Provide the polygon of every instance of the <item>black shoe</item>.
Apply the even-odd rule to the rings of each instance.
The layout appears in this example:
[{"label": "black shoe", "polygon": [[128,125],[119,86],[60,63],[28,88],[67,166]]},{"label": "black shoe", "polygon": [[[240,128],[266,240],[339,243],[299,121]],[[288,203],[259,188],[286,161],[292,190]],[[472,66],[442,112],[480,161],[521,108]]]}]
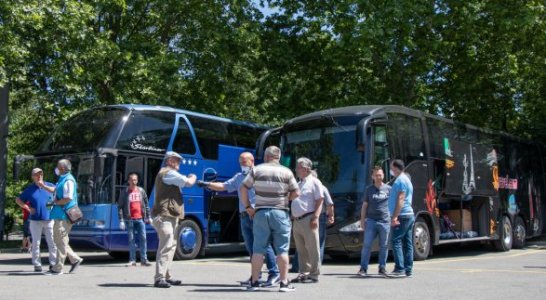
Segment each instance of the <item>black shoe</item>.
[{"label": "black shoe", "polygon": [[167,281],[163,280],[158,280],[160,281],[155,281],[154,286],[154,287],[159,288],[170,288],[171,286]]},{"label": "black shoe", "polygon": [[395,278],[399,278],[406,277],[406,276],[405,272],[404,272],[400,270],[395,270],[389,274],[388,273],[388,277]]},{"label": "black shoe", "polygon": [[387,277],[387,272],[385,268],[380,268],[378,272],[378,274],[383,276],[386,277]]},{"label": "black shoe", "polygon": [[306,276],[302,281],[302,283],[318,283],[319,279],[314,277],[308,276]]},{"label": "black shoe", "polygon": [[166,282],[171,285],[174,286],[178,286],[182,285],[182,281],[181,280],[171,279],[167,279]]},{"label": "black shoe", "polygon": [[42,272],[42,266],[34,266],[34,271],[37,272]]},{"label": "black shoe", "polygon": [[261,285],[264,287],[271,287],[275,285],[279,282],[280,282],[280,275],[278,274],[270,274],[266,282]]},{"label": "black shoe", "polygon": [[61,271],[58,272],[53,270],[50,270],[50,271],[43,273],[46,275],[54,276],[61,275],[64,273]]},{"label": "black shoe", "polygon": [[80,259],[79,261],[71,265],[71,267],[69,271],[70,274],[74,273],[83,261],[83,259]]},{"label": "black shoe", "polygon": [[147,260],[146,260],[141,262],[141,266],[145,266],[148,267],[153,265]]},{"label": "black shoe", "polygon": [[250,276],[250,278],[248,280],[244,281],[240,281],[240,285],[243,286],[250,286],[252,282],[252,276]]},{"label": "black shoe", "polygon": [[362,277],[366,277],[368,276],[367,271],[367,270],[361,267],[357,273],[358,276]]},{"label": "black shoe", "polygon": [[297,277],[291,280],[290,279],[290,283],[301,283],[305,281],[303,280],[305,280],[307,276],[304,274],[300,273]]},{"label": "black shoe", "polygon": [[295,287],[289,283],[290,282],[285,283],[281,281],[280,283],[280,287],[279,292],[291,292],[295,291]]},{"label": "black shoe", "polygon": [[248,287],[247,285],[246,291],[258,291],[260,288],[260,283],[258,281],[254,281],[256,282],[252,282]]}]

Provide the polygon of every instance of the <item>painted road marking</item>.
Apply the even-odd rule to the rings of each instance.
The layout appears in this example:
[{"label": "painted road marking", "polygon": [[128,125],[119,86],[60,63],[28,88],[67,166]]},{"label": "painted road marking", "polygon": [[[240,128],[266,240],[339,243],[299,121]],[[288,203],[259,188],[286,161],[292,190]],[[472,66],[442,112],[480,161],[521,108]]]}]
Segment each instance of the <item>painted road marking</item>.
[{"label": "painted road marking", "polygon": [[418,264],[434,264],[445,263],[456,262],[469,261],[476,260],[497,259],[507,257],[516,257],[535,254],[542,253],[544,253],[544,251],[538,250],[527,250],[527,251],[520,253],[516,253],[504,255],[498,255],[483,257],[484,256],[474,257],[470,257],[455,259],[450,259],[430,260],[419,262],[415,262]]}]

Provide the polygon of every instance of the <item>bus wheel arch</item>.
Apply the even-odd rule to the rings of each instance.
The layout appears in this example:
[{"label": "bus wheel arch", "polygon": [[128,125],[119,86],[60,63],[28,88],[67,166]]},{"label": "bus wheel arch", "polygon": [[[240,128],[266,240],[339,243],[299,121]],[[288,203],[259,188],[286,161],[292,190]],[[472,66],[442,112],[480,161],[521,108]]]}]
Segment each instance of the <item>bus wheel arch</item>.
[{"label": "bus wheel arch", "polygon": [[203,232],[197,221],[190,218],[181,221],[176,230],[175,236],[176,240],[176,251],[175,253],[176,259],[187,260],[193,259],[198,256],[201,251],[203,239]]},{"label": "bus wheel arch", "polygon": [[498,227],[498,234],[499,238],[492,243],[497,251],[508,251],[512,248],[513,242],[513,233],[512,224],[509,217],[506,215],[502,215],[500,223]]},{"label": "bus wheel arch", "polygon": [[413,230],[413,243],[414,261],[420,261],[425,260],[432,252],[432,238],[431,231],[432,227],[428,216],[424,215],[419,215],[416,219]]},{"label": "bus wheel arch", "polygon": [[516,216],[514,221],[513,230],[513,241],[512,248],[517,249],[521,249],[525,247],[526,239],[527,235],[526,234],[526,227],[524,222],[521,216]]}]

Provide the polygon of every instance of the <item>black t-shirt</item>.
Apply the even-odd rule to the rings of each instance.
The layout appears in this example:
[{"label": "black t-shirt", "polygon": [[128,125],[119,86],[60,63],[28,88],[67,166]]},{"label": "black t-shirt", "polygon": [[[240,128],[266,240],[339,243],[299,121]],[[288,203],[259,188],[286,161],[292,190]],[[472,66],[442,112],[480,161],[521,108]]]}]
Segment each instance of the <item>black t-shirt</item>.
[{"label": "black t-shirt", "polygon": [[388,201],[390,193],[391,186],[383,183],[379,189],[373,184],[367,187],[365,197],[363,201],[368,203],[367,212],[366,217],[379,222],[390,222],[390,215],[388,205]]}]

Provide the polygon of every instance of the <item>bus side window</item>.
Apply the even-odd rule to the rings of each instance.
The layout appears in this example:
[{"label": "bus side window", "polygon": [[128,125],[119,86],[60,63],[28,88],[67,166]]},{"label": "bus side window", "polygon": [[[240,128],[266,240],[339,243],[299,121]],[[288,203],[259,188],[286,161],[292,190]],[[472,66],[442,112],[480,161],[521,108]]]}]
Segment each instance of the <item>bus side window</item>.
[{"label": "bus side window", "polygon": [[188,118],[191,123],[195,133],[200,151],[204,159],[211,159],[215,160],[218,159],[218,146],[219,144],[236,146],[236,144],[233,139],[229,134],[227,129],[228,125],[227,122],[187,115]]}]

